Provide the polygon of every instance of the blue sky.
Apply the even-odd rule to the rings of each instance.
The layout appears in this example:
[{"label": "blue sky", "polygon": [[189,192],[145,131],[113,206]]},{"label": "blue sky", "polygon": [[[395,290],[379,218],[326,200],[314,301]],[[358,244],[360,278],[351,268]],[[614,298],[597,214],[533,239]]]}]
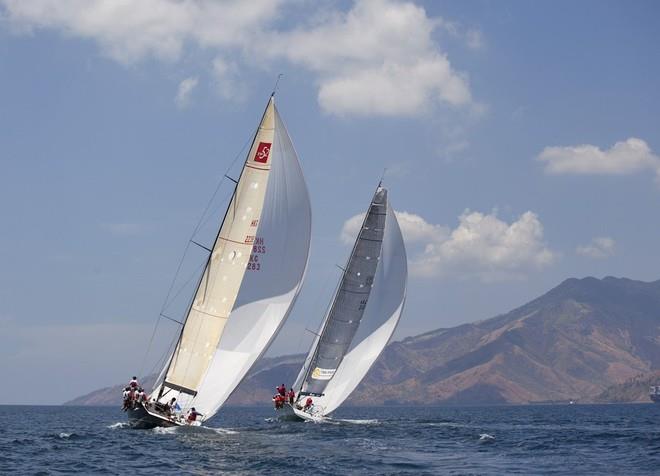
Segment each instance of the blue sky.
[{"label": "blue sky", "polygon": [[[27,403],[57,403],[98,387],[120,381],[140,370],[152,329],[188,238],[216,185],[253,132],[278,73],[283,73],[277,103],[301,158],[313,205],[313,239],[308,276],[298,303],[269,354],[307,351],[306,327],[317,327],[338,274],[334,264],[345,262],[356,216],[364,210],[383,169],[402,225],[410,259],[409,296],[397,337],[486,318],[512,309],[569,277],[615,275],[650,281],[660,278],[657,248],[660,241],[660,148],[659,117],[660,35],[657,2],[563,2],[483,1],[455,2],[266,0],[262,2],[144,1],[105,4],[99,1],[0,0],[0,365],[0,378],[20,386]],[[155,343],[158,352],[173,329],[163,325]],[[2,394],[0,403],[18,402],[18,394]]]}]

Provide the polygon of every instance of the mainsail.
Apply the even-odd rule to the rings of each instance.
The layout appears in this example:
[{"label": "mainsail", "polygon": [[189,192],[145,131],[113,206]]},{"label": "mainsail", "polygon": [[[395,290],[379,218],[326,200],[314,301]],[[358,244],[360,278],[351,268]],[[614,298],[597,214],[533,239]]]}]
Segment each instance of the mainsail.
[{"label": "mainsail", "polygon": [[175,396],[186,406],[194,406],[207,420],[215,413],[235,389],[258,358],[262,355],[285,320],[301,287],[308,260],[311,230],[311,211],[308,193],[295,149],[271,97],[262,118],[222,224],[193,298],[178,341],[163,374],[164,378],[157,389],[159,401],[164,402]]},{"label": "mainsail", "polygon": [[403,238],[393,210],[388,200],[387,190],[379,185],[367,212],[331,305],[294,386],[300,390],[299,395],[314,395],[315,406],[325,415],[330,413],[342,403],[362,380],[393,334],[402,312],[405,300],[407,276],[407,262]]}]

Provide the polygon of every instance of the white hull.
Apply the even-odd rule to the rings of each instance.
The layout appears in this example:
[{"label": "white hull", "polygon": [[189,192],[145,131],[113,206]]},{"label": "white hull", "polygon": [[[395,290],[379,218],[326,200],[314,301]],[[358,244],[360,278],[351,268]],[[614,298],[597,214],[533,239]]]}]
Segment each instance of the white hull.
[{"label": "white hull", "polygon": [[295,415],[299,418],[306,421],[321,422],[328,418],[321,413],[314,413],[314,407],[313,405],[311,411],[306,411],[293,407],[291,407]]}]

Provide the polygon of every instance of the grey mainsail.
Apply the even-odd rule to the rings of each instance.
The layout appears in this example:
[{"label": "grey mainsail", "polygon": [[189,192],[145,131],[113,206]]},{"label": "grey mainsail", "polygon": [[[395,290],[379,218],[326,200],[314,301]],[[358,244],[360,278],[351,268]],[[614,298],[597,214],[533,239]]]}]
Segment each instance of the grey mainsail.
[{"label": "grey mainsail", "polygon": [[348,261],[332,304],[324,322],[310,358],[307,363],[300,390],[301,394],[322,395],[350,347],[362,319],[371,291],[381,253],[387,209],[387,190],[379,186],[375,193]]}]

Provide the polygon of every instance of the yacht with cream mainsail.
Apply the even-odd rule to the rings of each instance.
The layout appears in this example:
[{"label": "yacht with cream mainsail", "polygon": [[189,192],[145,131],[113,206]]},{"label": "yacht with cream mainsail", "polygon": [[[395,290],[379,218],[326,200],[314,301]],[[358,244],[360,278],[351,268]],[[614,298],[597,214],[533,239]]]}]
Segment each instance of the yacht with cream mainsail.
[{"label": "yacht with cream mainsail", "polygon": [[214,416],[269,345],[286,319],[301,288],[308,260],[311,230],[311,210],[308,192],[296,152],[275,104],[273,92],[264,112],[213,245],[207,248],[208,257],[186,312],[177,341],[159,377],[148,401],[136,403],[126,412],[134,427],[146,428],[183,425],[187,423],[180,413],[172,412],[171,404],[173,397],[183,413],[194,408],[198,417],[194,423],[198,425]]},{"label": "yacht with cream mainsail", "polygon": [[305,420],[321,420],[338,408],[360,383],[389,341],[394,332],[402,313],[405,301],[407,281],[407,260],[403,238],[386,189],[379,184],[366,213],[349,258],[323,322],[293,387],[297,394],[295,403],[285,405],[283,413],[293,414]]}]

